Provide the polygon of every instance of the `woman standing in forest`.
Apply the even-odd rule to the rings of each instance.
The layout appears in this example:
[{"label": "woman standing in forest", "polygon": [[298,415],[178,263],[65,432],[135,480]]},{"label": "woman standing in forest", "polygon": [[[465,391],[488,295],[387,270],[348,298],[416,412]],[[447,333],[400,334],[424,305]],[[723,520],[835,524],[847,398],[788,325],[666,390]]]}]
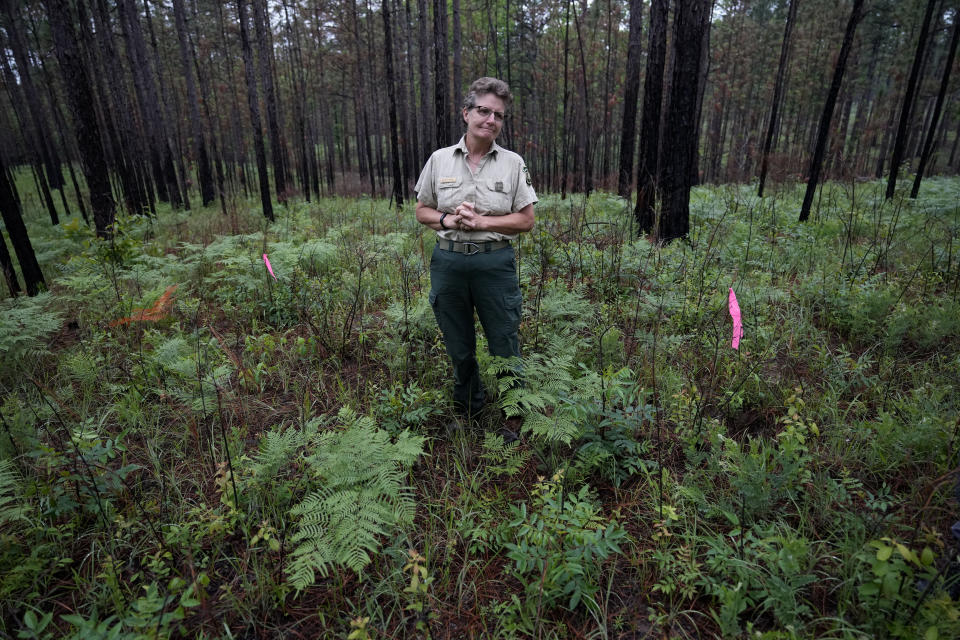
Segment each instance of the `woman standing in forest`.
[{"label": "woman standing in forest", "polygon": [[[522,303],[511,241],[534,226],[534,204],[538,201],[524,162],[519,155],[501,147],[495,142],[502,128],[506,110],[512,99],[508,85],[499,79],[484,77],[473,82],[461,108],[467,131],[457,144],[435,151],[424,166],[415,188],[417,195],[416,220],[437,231],[438,237],[431,259],[431,289],[429,298],[454,369],[454,408],[460,418],[474,421],[485,403],[485,394],[476,358],[475,309],[480,320],[492,355],[508,358],[520,356],[519,331]],[[504,425],[504,435],[515,437],[516,424]]]}]

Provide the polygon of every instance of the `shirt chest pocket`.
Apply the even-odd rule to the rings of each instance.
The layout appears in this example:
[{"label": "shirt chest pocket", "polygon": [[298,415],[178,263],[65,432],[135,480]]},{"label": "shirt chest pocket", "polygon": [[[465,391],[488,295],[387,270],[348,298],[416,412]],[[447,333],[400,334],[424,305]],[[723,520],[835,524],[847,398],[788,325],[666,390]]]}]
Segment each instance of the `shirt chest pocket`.
[{"label": "shirt chest pocket", "polygon": [[463,180],[460,176],[455,178],[440,178],[437,185],[437,192],[438,210],[451,213],[465,200]]},{"label": "shirt chest pocket", "polygon": [[512,206],[513,200],[510,188],[510,184],[506,178],[485,180],[483,184],[483,201],[481,204],[482,209],[494,215],[503,215],[512,213]]}]

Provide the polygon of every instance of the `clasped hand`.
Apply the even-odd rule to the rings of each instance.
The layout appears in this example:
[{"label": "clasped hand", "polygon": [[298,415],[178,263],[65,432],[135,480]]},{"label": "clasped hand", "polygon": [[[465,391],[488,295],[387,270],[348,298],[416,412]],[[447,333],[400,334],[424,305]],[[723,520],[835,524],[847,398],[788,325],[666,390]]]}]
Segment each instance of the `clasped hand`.
[{"label": "clasped hand", "polygon": [[448,216],[449,223],[454,229],[471,230],[477,230],[481,229],[485,218],[476,212],[474,203],[468,202],[464,202],[458,206],[452,214]]}]

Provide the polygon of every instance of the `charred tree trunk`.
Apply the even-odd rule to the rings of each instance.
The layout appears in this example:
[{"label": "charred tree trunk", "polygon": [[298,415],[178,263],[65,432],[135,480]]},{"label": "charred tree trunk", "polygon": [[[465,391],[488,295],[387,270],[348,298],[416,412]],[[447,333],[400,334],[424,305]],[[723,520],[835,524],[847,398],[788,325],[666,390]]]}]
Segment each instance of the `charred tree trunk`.
[{"label": "charred tree trunk", "polygon": [[[0,158],[0,213],[18,259],[28,295],[32,296],[47,288],[23,221],[20,208],[14,187],[8,178],[8,173],[1,156]],[[6,273],[6,263],[10,263],[12,277],[12,263],[8,253],[3,265]],[[3,253],[7,253],[5,244],[0,235],[0,243],[3,243]],[[9,275],[7,281],[9,287],[11,281]],[[10,292],[15,295],[13,286]],[[12,281],[16,284],[15,275]]]},{"label": "charred tree trunk", "polygon": [[92,107],[98,114],[104,137],[108,166],[119,185],[117,196],[123,203],[127,211],[140,214],[142,197],[131,158],[133,154],[128,145],[120,119],[124,110],[117,91],[112,90],[113,82],[108,67],[113,63],[112,44],[103,27],[97,26],[99,41],[95,40],[91,18],[97,21],[97,14],[88,15],[86,2],[75,2],[75,6],[81,56],[87,66],[92,95],[96,102]]},{"label": "charred tree trunk", "polygon": [[577,148],[582,148],[582,157],[583,161],[581,179],[581,189],[588,197],[593,189],[593,167],[590,141],[592,136],[590,123],[589,92],[589,84],[587,76],[587,68],[579,18],[574,11],[575,26],[581,65],[581,82],[582,114],[581,125],[578,129],[579,144]]},{"label": "charred tree trunk", "polygon": [[657,241],[666,242],[687,236],[689,229],[689,196],[697,152],[697,106],[704,31],[709,28],[710,1],[706,0],[678,0],[675,14],[673,48],[674,61],[671,81],[669,107],[667,112],[661,156],[662,167],[660,184],[663,196],[662,212],[656,235]]},{"label": "charred tree trunk", "polygon": [[892,154],[886,193],[886,198],[891,199],[894,194],[900,166],[906,146],[909,125],[911,120],[912,110],[927,42],[930,23],[938,0],[928,0],[923,19],[918,40],[916,52],[913,60],[902,107]]},{"label": "charred tree trunk", "polygon": [[115,203],[112,195],[105,153],[102,145],[99,126],[94,108],[94,98],[89,76],[81,56],[76,36],[72,26],[70,6],[68,0],[47,0],[48,18],[55,49],[74,122],[74,128],[89,191],[96,232],[99,237],[104,238],[111,236],[115,212]]},{"label": "charred tree trunk", "polygon": [[386,77],[389,107],[389,137],[390,141],[393,178],[393,198],[398,211],[403,207],[403,181],[400,162],[401,155],[397,135],[398,122],[397,113],[397,103],[394,76],[392,29],[391,25],[390,0],[385,0],[382,4],[382,15],[384,27],[384,40],[386,71]]},{"label": "charred tree trunk", "polygon": [[0,57],[0,65],[16,119],[18,123],[26,148],[31,152],[29,156],[31,164],[34,168],[38,193],[50,216],[51,223],[55,225],[59,224],[59,218],[42,165],[43,161],[38,152],[40,143],[36,137],[37,132],[28,122],[30,107],[24,103],[19,93],[17,80],[4,55]]},{"label": "charred tree trunk", "polygon": [[[57,102],[54,92],[54,84],[42,56],[39,57],[40,67],[48,93],[48,99],[59,136],[64,158],[70,178],[78,208],[85,223],[89,228],[90,222],[86,206],[79,185],[73,165],[73,159],[77,154],[73,153],[71,140],[67,134],[67,128]],[[61,189],[61,195],[66,197]]]},{"label": "charred tree trunk", "polygon": [[247,87],[248,100],[259,180],[259,184],[262,207],[264,216],[272,222],[274,217],[269,186],[269,179],[259,106],[254,65],[247,24],[245,0],[237,0],[238,15],[240,24],[241,47],[245,70],[245,76]]},{"label": "charred tree trunk", "polygon": [[778,128],[779,111],[783,97],[787,64],[789,58],[790,40],[792,30],[800,0],[789,0],[788,14],[784,31],[770,111],[770,116],[762,150],[758,192],[758,197],[763,197],[768,168],[769,155],[775,146],[775,133]]},{"label": "charred tree trunk", "polygon": [[[175,173],[164,133],[165,127],[159,108],[159,99],[147,56],[138,16],[130,0],[117,0],[117,6],[121,28],[124,38],[134,84],[135,94],[143,130],[148,142],[150,163],[157,197],[161,202],[171,202],[176,209],[180,205]],[[168,160],[171,173],[166,172]]]},{"label": "charred tree trunk", "polygon": [[[234,83],[230,82],[229,102],[230,110],[230,117],[233,124],[230,128],[230,151],[227,162],[230,167],[230,175],[235,177],[232,181],[235,185],[238,180],[245,197],[249,197],[249,189],[246,170],[247,154],[244,137],[240,125],[241,110]],[[221,50],[228,50],[227,44],[225,23],[222,4],[216,3],[218,34]],[[229,56],[224,56],[226,64],[226,77],[231,79],[235,77],[234,72],[233,58]]]},{"label": "charred tree trunk", "polygon": [[160,52],[150,11],[150,4],[148,0],[143,3],[150,41],[158,83],[160,100],[157,106],[165,111],[165,121],[169,128],[166,130],[169,155],[165,163],[169,162],[169,169],[165,168],[165,172],[169,171],[169,175],[174,176],[180,193],[179,199],[185,209],[190,210],[189,187],[187,177],[183,169],[179,126],[175,104],[176,98],[168,88],[165,82],[164,68],[161,62]]},{"label": "charred tree trunk", "polygon": [[0,232],[0,270],[2,270],[11,297],[17,297],[21,292],[19,281],[16,274],[12,258],[7,247],[6,240]]},{"label": "charred tree trunk", "polygon": [[272,68],[272,39],[270,34],[266,8],[266,0],[252,0],[253,13],[259,58],[259,67],[261,79],[265,94],[264,98],[267,114],[268,133],[270,141],[272,162],[274,170],[274,179],[278,201],[285,204],[287,200],[286,154],[281,128],[278,104]]},{"label": "charred tree trunk", "polygon": [[[407,134],[403,137],[402,146],[405,154],[404,173],[405,181],[415,180],[418,174],[420,161],[419,156],[421,148],[420,137],[420,128],[424,123],[417,120],[417,97],[414,71],[415,67],[413,50],[414,42],[411,13],[410,0],[405,0],[403,15],[403,30],[402,41],[406,43],[405,50],[405,81],[403,85],[405,92],[406,114],[405,118]],[[398,11],[399,16],[399,0],[397,0]]]},{"label": "charred tree trunk", "polygon": [[853,7],[846,28],[845,34],[835,68],[832,80],[820,119],[815,147],[808,173],[808,181],[799,219],[802,223],[807,220],[820,177],[821,170],[829,136],[829,131],[834,109],[839,93],[846,64],[853,42],[856,29],[862,16],[864,0],[854,0]]},{"label": "charred tree trunk", "polygon": [[184,75],[187,92],[188,107],[193,141],[193,145],[198,167],[198,178],[203,207],[209,205],[215,198],[215,190],[211,166],[204,133],[204,127],[200,114],[196,83],[193,73],[193,66],[187,33],[186,22],[183,0],[173,0],[173,5],[182,69]]},{"label": "charred tree trunk", "polygon": [[648,54],[641,124],[639,161],[637,177],[637,198],[635,213],[640,233],[652,232],[655,222],[655,207],[658,194],[660,124],[663,92],[663,81],[666,52],[666,32],[668,5],[668,0],[651,0],[650,29],[648,40]]},{"label": "charred tree trunk", "polygon": [[452,16],[453,80],[452,107],[453,112],[457,113],[462,105],[463,78],[462,65],[462,42],[461,15],[460,0],[452,0]]},{"label": "charred tree trunk", "polygon": [[[17,65],[19,79],[28,108],[30,120],[33,128],[38,152],[42,160],[46,174],[44,183],[55,189],[59,189],[62,193],[64,182],[59,160],[50,138],[45,109],[32,79],[31,65],[28,59],[26,45],[22,37],[22,30],[10,0],[0,0],[8,21],[9,44],[12,50]],[[53,224],[59,223],[56,210],[48,193],[45,197]],[[15,90],[11,85],[10,90]]]},{"label": "charred tree trunk", "polygon": [[638,107],[641,69],[642,45],[642,0],[631,0],[630,5],[629,41],[626,65],[626,73],[622,124],[619,155],[618,194],[625,198],[630,196],[632,187],[636,129],[636,119]]},{"label": "charred tree trunk", "polygon": [[702,29],[702,36],[701,57],[699,67],[699,74],[697,82],[697,91],[696,104],[694,112],[694,120],[695,124],[694,135],[696,142],[694,148],[694,155],[691,167],[690,185],[695,186],[701,184],[700,157],[699,142],[702,132],[702,112],[711,60],[711,24],[710,20],[716,0],[708,0],[706,23]]},{"label": "charred tree trunk", "polygon": [[561,199],[566,199],[569,152],[569,145],[568,141],[570,125],[569,107],[568,73],[569,43],[569,22],[572,0],[566,0],[566,14],[564,30],[563,69],[563,100],[561,146],[561,153],[562,159],[559,179],[561,184]]},{"label": "charred tree trunk", "polygon": [[932,118],[928,130],[928,134],[920,156],[920,160],[911,192],[910,197],[916,199],[925,170],[932,153],[937,129],[949,82],[951,72],[960,36],[960,20],[955,14],[950,44]]},{"label": "charred tree trunk", "polygon": [[433,9],[434,43],[434,102],[437,146],[442,147],[451,144],[450,111],[449,107],[450,99],[448,71],[447,20],[446,0],[434,0]]},{"label": "charred tree trunk", "polygon": [[96,42],[97,54],[89,58],[98,61],[99,72],[106,84],[106,89],[101,96],[104,107],[103,119],[110,124],[114,132],[115,156],[122,180],[127,210],[135,214],[151,214],[155,211],[152,182],[144,168],[143,158],[147,156],[146,150],[142,148],[142,137],[137,135],[132,115],[133,111],[129,104],[129,94],[119,64],[119,58],[115,44],[110,13],[105,0],[91,2],[91,12],[96,30]]}]

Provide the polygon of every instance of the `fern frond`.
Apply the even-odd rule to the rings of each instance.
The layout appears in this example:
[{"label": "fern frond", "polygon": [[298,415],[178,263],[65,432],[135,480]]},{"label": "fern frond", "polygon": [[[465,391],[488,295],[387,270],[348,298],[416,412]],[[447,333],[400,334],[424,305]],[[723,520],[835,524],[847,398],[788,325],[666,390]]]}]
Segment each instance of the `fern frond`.
[{"label": "fern frond", "polygon": [[306,439],[301,431],[291,427],[281,432],[273,430],[267,432],[261,440],[259,453],[253,459],[252,471],[254,478],[261,482],[268,481],[276,476],[282,465],[286,464],[295,456],[298,449],[304,444]]},{"label": "fern frond", "polygon": [[52,298],[50,293],[42,293],[36,296],[15,298],[0,303],[0,353],[4,353],[4,362],[14,364],[28,357],[35,357],[49,352],[45,339],[52,333],[60,329],[63,319],[59,313],[46,309]]},{"label": "fern frond", "polygon": [[287,571],[289,582],[298,592],[311,585],[317,573],[325,576],[331,566],[344,566],[360,575],[380,546],[380,539],[390,535],[397,527],[411,524],[416,513],[413,494],[404,484],[408,468],[422,452],[425,439],[403,431],[393,443],[388,433],[378,428],[372,418],[360,415],[348,408],[343,408],[337,417],[344,427],[327,430],[314,437],[310,444],[316,447],[315,452],[306,458],[311,474],[320,485],[289,512],[297,520],[291,540],[295,544],[294,559]]},{"label": "fern frond", "polygon": [[495,475],[513,476],[526,464],[533,452],[520,449],[520,440],[504,444],[504,436],[491,432],[486,432],[481,457],[490,463],[489,471]]},{"label": "fern frond", "polygon": [[21,504],[19,496],[20,492],[19,479],[12,463],[8,460],[0,460],[0,527],[7,524],[27,519],[28,508]]}]

